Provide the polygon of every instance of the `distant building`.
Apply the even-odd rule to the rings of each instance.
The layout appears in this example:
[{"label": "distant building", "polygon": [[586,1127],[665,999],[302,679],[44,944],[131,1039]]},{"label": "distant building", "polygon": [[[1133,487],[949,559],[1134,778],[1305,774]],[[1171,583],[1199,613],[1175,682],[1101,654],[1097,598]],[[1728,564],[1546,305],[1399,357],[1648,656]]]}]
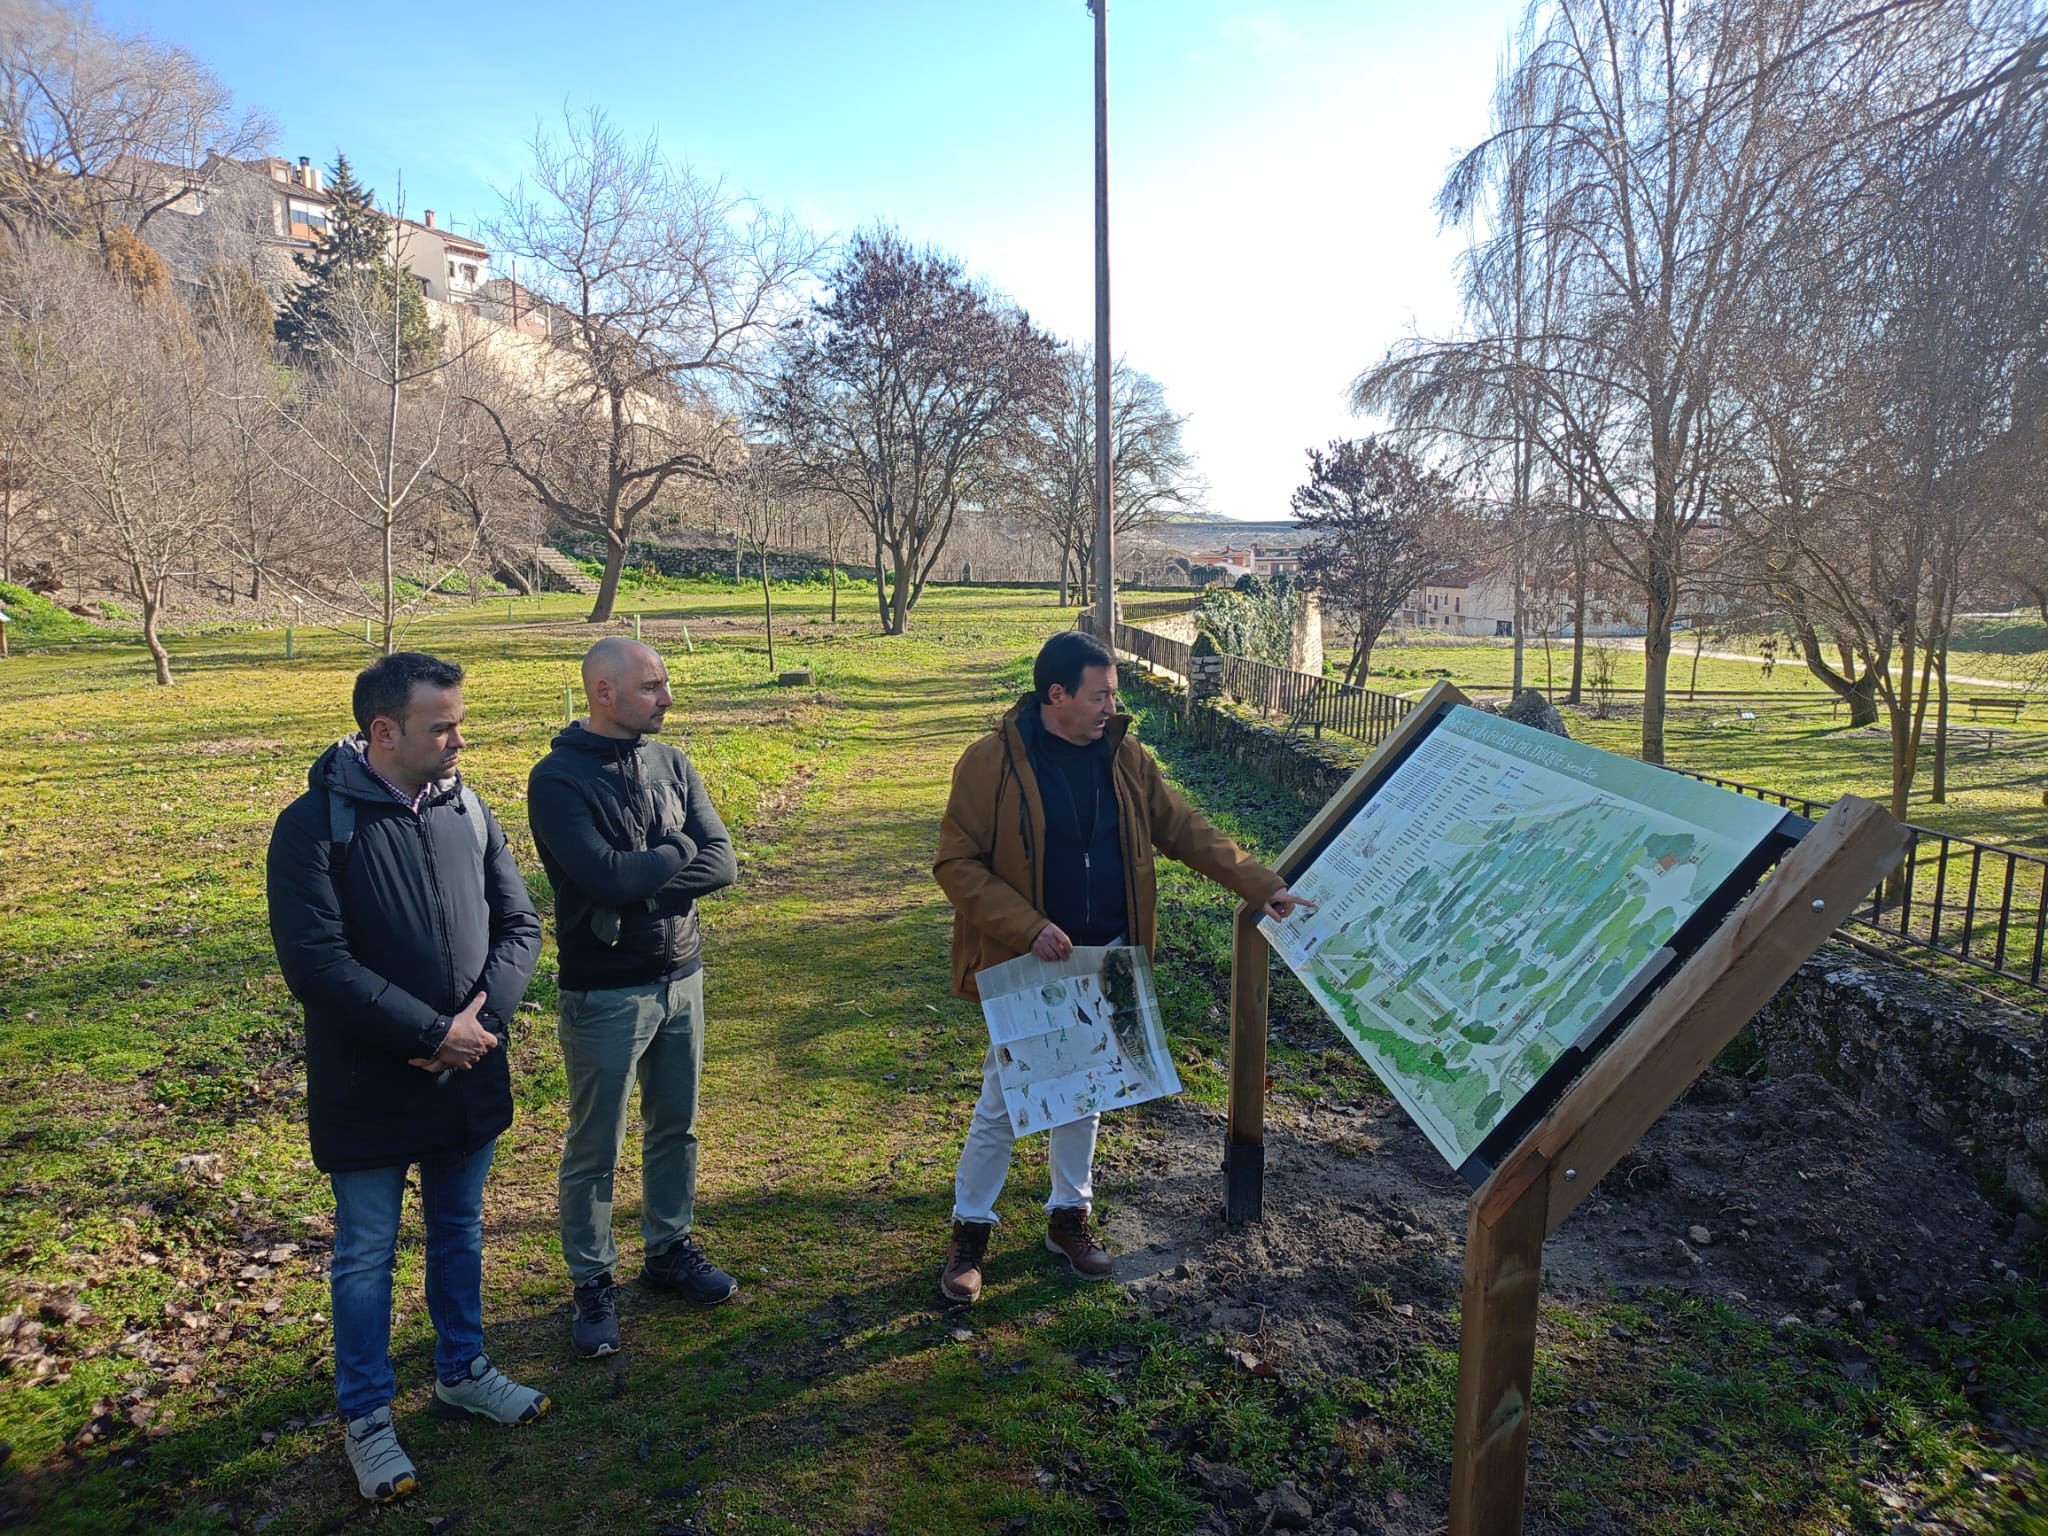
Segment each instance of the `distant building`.
[{"label": "distant building", "polygon": [[[209,265],[222,260],[248,267],[274,305],[280,305],[302,279],[293,257],[312,252],[326,235],[334,200],[320,168],[304,155],[294,162],[279,158],[209,162],[204,186],[193,185],[148,225],[148,237],[181,285],[196,289]],[[387,214],[391,227],[390,259],[410,272],[425,296],[440,303],[470,304],[491,285],[489,249],[481,242],[438,223],[432,209],[419,222]]]}]

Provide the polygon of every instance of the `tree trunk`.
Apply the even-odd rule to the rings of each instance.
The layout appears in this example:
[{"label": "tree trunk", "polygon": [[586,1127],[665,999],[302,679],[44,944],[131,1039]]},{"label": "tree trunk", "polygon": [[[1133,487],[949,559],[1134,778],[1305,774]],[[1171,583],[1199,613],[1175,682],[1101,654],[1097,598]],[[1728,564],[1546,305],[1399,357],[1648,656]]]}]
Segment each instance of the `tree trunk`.
[{"label": "tree trunk", "polygon": [[1693,701],[1696,695],[1697,685],[1697,674],[1704,644],[1704,632],[1695,630],[1695,653],[1691,668],[1688,690],[1688,702]]},{"label": "tree trunk", "polygon": [[1357,651],[1358,666],[1357,684],[1362,687],[1369,685],[1371,655],[1376,641],[1376,635],[1369,635],[1365,628],[1361,626]]},{"label": "tree trunk", "polygon": [[608,622],[612,618],[627,548],[626,540],[622,534],[607,528],[605,564],[594,606],[585,622],[592,623]]},{"label": "tree trunk", "polygon": [[766,631],[768,667],[771,673],[776,670],[775,647],[773,628],[772,595],[771,591],[766,547],[765,542],[760,551],[760,573],[764,604],[764,626]]},{"label": "tree trunk", "polygon": [[[890,628],[890,608],[889,585],[884,568],[883,559],[885,546],[878,530],[874,540],[874,561],[878,614],[883,633],[894,633]],[[892,558],[896,559],[896,551],[893,545],[888,547]]]},{"label": "tree trunk", "polygon": [[1874,666],[1866,669],[1861,676],[1853,678],[1844,674],[1853,670],[1855,658],[1850,652],[1844,654],[1844,672],[1838,672],[1829,666],[1821,650],[1817,633],[1810,624],[1798,623],[1793,628],[1804,662],[1810,673],[1851,707],[1849,726],[1855,728],[1876,724],[1879,715],[1878,696],[1879,670]]},{"label": "tree trunk", "polygon": [[170,686],[174,683],[168,653],[158,633],[158,625],[163,599],[161,585],[154,587],[138,573],[137,586],[141,601],[143,639],[154,663],[155,681],[160,686]]},{"label": "tree trunk", "polygon": [[383,584],[381,654],[388,656],[394,653],[395,609],[394,526],[396,512],[387,504],[384,511],[382,531],[382,566]]},{"label": "tree trunk", "polygon": [[1575,570],[1574,608],[1572,621],[1573,635],[1570,681],[1565,702],[1577,706],[1583,702],[1586,628],[1586,584],[1582,561]]},{"label": "tree trunk", "polygon": [[899,556],[892,584],[889,618],[886,628],[887,633],[900,636],[906,633],[912,597],[912,579],[910,563]]},{"label": "tree trunk", "polygon": [[1510,621],[1512,638],[1512,679],[1511,696],[1518,696],[1523,691],[1525,660],[1525,603],[1520,556],[1516,560]]},{"label": "tree trunk", "polygon": [[1663,767],[1665,760],[1665,715],[1673,617],[1676,605],[1676,575],[1665,552],[1652,550],[1646,595],[1648,623],[1644,640],[1645,677],[1641,753],[1642,761]]},{"label": "tree trunk", "polygon": [[1931,801],[1936,804],[1946,804],[1946,751],[1948,743],[1948,728],[1950,693],[1947,665],[1947,647],[1945,638],[1937,654],[1929,655],[1936,668],[1936,723]]}]

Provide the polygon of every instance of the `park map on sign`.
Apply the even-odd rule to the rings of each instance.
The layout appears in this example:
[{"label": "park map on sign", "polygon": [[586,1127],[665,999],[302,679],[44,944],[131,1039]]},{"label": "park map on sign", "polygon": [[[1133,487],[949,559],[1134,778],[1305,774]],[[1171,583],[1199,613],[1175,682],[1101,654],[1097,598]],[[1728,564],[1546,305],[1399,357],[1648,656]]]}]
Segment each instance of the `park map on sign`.
[{"label": "park map on sign", "polygon": [[1492,1130],[1778,824],[1781,809],[1460,706],[1449,712],[1293,884],[1318,907],[1281,922],[1262,920],[1266,937],[1451,1164],[1460,1168]]}]

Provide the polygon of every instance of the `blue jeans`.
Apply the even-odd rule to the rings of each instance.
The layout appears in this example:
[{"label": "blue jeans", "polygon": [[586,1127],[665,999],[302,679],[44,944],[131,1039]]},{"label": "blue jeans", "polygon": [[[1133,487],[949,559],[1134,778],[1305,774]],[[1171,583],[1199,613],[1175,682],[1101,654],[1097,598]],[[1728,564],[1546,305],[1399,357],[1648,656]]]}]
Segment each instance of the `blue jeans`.
[{"label": "blue jeans", "polygon": [[[344,1419],[360,1418],[390,1404],[395,1394],[395,1377],[389,1356],[393,1267],[407,1165],[330,1174],[336,1204],[334,1245],[330,1279],[338,1404]],[[435,1367],[441,1381],[460,1381],[483,1350],[481,1303],[482,1247],[482,1193],[494,1150],[493,1142],[470,1154],[447,1153],[419,1161],[420,1196],[425,1228],[425,1295],[436,1333]]]}]

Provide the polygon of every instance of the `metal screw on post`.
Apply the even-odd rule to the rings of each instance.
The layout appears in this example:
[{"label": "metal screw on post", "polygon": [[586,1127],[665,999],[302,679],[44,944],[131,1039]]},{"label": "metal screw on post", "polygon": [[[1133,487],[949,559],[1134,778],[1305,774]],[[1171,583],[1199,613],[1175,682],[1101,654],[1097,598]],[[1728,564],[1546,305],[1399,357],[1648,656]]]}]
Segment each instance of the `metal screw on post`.
[{"label": "metal screw on post", "polygon": [[1816,913],[1823,913],[1826,909],[1825,901],[1821,899],[1815,899],[1811,904],[1811,909]]}]

